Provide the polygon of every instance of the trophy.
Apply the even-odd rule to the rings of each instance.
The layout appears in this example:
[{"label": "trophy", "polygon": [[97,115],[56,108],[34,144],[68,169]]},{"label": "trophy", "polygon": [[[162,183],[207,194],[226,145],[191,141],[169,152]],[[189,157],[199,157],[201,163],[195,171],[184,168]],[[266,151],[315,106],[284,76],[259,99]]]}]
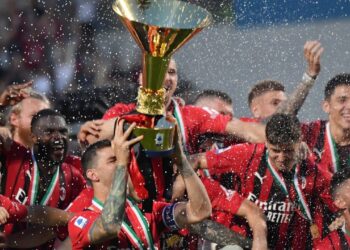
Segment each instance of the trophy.
[{"label": "trophy", "polygon": [[196,34],[211,23],[212,17],[210,13],[206,10],[193,4],[175,0],[115,0],[113,4],[113,10],[119,17],[143,52],[142,69],[142,86],[140,86],[138,93],[136,110],[139,115],[127,115],[122,118],[129,122],[136,122],[137,126],[132,133],[137,136],[142,134],[144,137],[141,143],[143,149],[148,156],[165,156],[171,154],[173,147],[173,141],[175,129],[175,124],[165,118],[165,90],[163,87],[163,83],[171,57],[175,52]]}]

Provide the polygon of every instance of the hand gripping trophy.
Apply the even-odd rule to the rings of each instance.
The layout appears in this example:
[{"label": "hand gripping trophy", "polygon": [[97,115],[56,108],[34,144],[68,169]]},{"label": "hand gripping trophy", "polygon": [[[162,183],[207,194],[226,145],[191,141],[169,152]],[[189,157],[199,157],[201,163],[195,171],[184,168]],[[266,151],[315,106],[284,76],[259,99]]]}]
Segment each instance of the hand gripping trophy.
[{"label": "hand gripping trophy", "polygon": [[127,115],[122,118],[129,122],[136,122],[137,126],[133,132],[136,136],[143,134],[145,138],[141,141],[141,145],[147,156],[166,156],[172,153],[175,124],[165,118],[165,90],[163,87],[163,83],[171,57],[175,52],[196,34],[211,23],[212,18],[210,13],[204,9],[195,5],[175,0],[116,0],[113,4],[113,10],[120,18],[123,23],[129,31],[143,52],[142,65],[142,71],[143,75],[142,84],[138,92],[136,114]]}]

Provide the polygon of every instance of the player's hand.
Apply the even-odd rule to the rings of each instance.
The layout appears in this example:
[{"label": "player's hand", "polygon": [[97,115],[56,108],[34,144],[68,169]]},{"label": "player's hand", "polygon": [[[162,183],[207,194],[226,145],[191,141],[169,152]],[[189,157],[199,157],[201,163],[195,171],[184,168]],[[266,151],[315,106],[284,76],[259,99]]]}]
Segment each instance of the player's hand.
[{"label": "player's hand", "polygon": [[83,124],[80,128],[79,132],[77,136],[78,139],[81,144],[90,144],[89,136],[97,139],[99,138],[99,133],[104,122],[103,120],[92,120],[94,121],[89,121]]},{"label": "player's hand", "polygon": [[0,206],[0,224],[6,224],[9,217],[9,213],[8,212],[4,207]]},{"label": "player's hand", "polygon": [[117,164],[122,166],[126,166],[129,164],[130,158],[130,147],[135,144],[139,142],[143,139],[143,135],[141,135],[135,138],[129,139],[133,129],[136,127],[136,123],[132,123],[125,132],[123,130],[124,120],[118,120],[115,129],[114,137],[111,142],[112,143],[112,147],[116,156],[117,160]]},{"label": "player's hand", "polygon": [[315,78],[320,72],[321,68],[320,59],[324,49],[319,41],[307,41],[304,46],[304,56],[308,64],[306,73],[311,77]]},{"label": "player's hand", "polygon": [[14,105],[21,101],[25,98],[29,96],[28,91],[31,87],[33,83],[33,81],[31,81],[26,83],[20,84],[16,84],[8,86],[3,92],[0,96],[0,104],[3,106]]}]

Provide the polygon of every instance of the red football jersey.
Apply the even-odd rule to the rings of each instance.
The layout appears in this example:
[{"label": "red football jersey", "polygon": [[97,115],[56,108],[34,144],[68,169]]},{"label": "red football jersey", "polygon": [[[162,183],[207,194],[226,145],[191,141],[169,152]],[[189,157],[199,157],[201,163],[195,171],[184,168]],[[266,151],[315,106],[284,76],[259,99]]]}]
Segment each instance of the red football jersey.
[{"label": "red football jersey", "polygon": [[[269,246],[278,249],[283,248],[288,244],[300,244],[302,245],[292,245],[299,250],[305,248],[306,237],[309,230],[301,233],[300,229],[293,226],[302,224],[299,220],[304,219],[300,216],[301,212],[297,207],[300,207],[298,200],[300,197],[298,191],[302,193],[302,196],[306,203],[311,215],[314,216],[315,207],[322,206],[325,204],[335,210],[328,190],[329,186],[330,176],[324,175],[314,163],[313,161],[309,159],[296,167],[299,172],[283,173],[275,170],[280,179],[285,180],[286,190],[281,189],[281,184],[275,179],[273,169],[268,163],[266,155],[266,149],[264,144],[250,145],[252,144],[242,144],[232,146],[218,152],[206,152],[208,167],[212,173],[216,173],[234,172],[239,176],[241,183],[241,190],[239,190],[243,197],[257,204],[266,214],[268,229],[268,240]],[[321,231],[323,225],[318,225]]]},{"label": "red football jersey", "polygon": [[4,152],[5,161],[5,165],[3,168],[4,174],[3,178],[4,184],[4,195],[14,200],[26,205],[37,204],[36,202],[42,202],[46,197],[45,205],[65,209],[85,187],[86,181],[77,169],[71,165],[64,163],[60,166],[59,171],[56,171],[57,175],[54,175],[49,189],[51,188],[50,192],[46,193],[41,201],[34,201],[33,198],[31,204],[31,199],[34,193],[34,185],[33,184],[34,180],[39,178],[34,174],[35,166],[33,161],[31,152],[14,141],[12,145],[8,152]]},{"label": "red football jersey", "polygon": [[311,150],[317,162],[322,166],[324,170],[334,173],[345,167],[347,167],[350,159],[350,145],[341,146],[336,143],[333,138],[330,131],[329,122],[322,120],[317,120],[312,122],[303,124],[302,125],[303,140],[305,141]]},{"label": "red football jersey", "polygon": [[327,250],[331,249],[336,250],[341,250],[350,249],[350,236],[344,232],[340,229],[333,231],[320,241],[316,241],[314,247],[315,250]]},{"label": "red football jersey", "polygon": [[[147,246],[152,242],[152,247],[155,246],[159,247],[159,236],[166,228],[164,222],[163,224],[164,218],[163,212],[164,208],[170,205],[169,203],[159,202],[153,202],[153,211],[144,215],[144,217],[147,221],[149,228],[148,235],[137,222],[139,222],[132,210],[132,205],[131,207],[127,201],[125,215],[127,219],[123,221],[122,228],[116,239],[99,245],[91,245],[89,239],[88,235],[91,228],[96,219],[100,216],[103,208],[102,204],[94,200],[88,210],[83,211],[75,215],[68,224],[69,236],[72,242],[72,249],[84,249],[88,247],[91,249],[109,249],[114,248],[118,249],[137,248],[138,243],[149,249]],[[128,220],[128,223],[124,221]],[[152,237],[150,239],[146,237]]]}]

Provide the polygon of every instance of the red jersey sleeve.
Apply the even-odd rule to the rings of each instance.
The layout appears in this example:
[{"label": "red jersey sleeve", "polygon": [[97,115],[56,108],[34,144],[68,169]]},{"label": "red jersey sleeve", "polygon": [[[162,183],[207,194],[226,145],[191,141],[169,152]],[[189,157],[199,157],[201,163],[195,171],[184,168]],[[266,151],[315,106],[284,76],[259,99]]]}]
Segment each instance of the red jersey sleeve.
[{"label": "red jersey sleeve", "polygon": [[14,201],[11,201],[9,198],[2,195],[0,195],[0,206],[5,208],[7,211],[9,215],[9,217],[7,221],[7,223],[12,223],[17,222],[25,218],[28,212],[26,206]]},{"label": "red jersey sleeve", "polygon": [[91,227],[96,219],[98,218],[99,214],[93,211],[86,211],[78,213],[69,221],[68,226],[69,236],[71,240],[72,245],[72,249],[83,249],[91,244],[90,243],[90,242],[88,234]]},{"label": "red jersey sleeve", "polygon": [[225,133],[227,124],[231,120],[231,116],[226,115],[222,115],[215,110],[207,108],[196,107],[190,105],[182,107],[182,112],[185,124],[191,135],[192,134],[217,133]]},{"label": "red jersey sleeve", "polygon": [[136,108],[136,104],[134,103],[128,104],[118,103],[106,111],[102,118],[102,119],[107,120],[117,117],[121,116],[130,112]]},{"label": "red jersey sleeve", "polygon": [[249,162],[255,151],[257,147],[264,147],[264,144],[250,144],[247,143],[243,144],[238,144],[224,149],[213,151],[208,151],[205,156],[206,157],[207,165],[208,169],[211,169],[211,172],[220,173],[229,172],[242,173]]},{"label": "red jersey sleeve", "polygon": [[236,214],[239,208],[244,200],[245,199],[236,192],[237,191],[227,189],[221,185],[220,184],[220,183],[212,179],[203,177],[202,179],[201,179],[207,191],[209,198],[210,198],[213,209],[213,210],[220,211],[225,211],[223,212],[229,213],[233,215]]}]

